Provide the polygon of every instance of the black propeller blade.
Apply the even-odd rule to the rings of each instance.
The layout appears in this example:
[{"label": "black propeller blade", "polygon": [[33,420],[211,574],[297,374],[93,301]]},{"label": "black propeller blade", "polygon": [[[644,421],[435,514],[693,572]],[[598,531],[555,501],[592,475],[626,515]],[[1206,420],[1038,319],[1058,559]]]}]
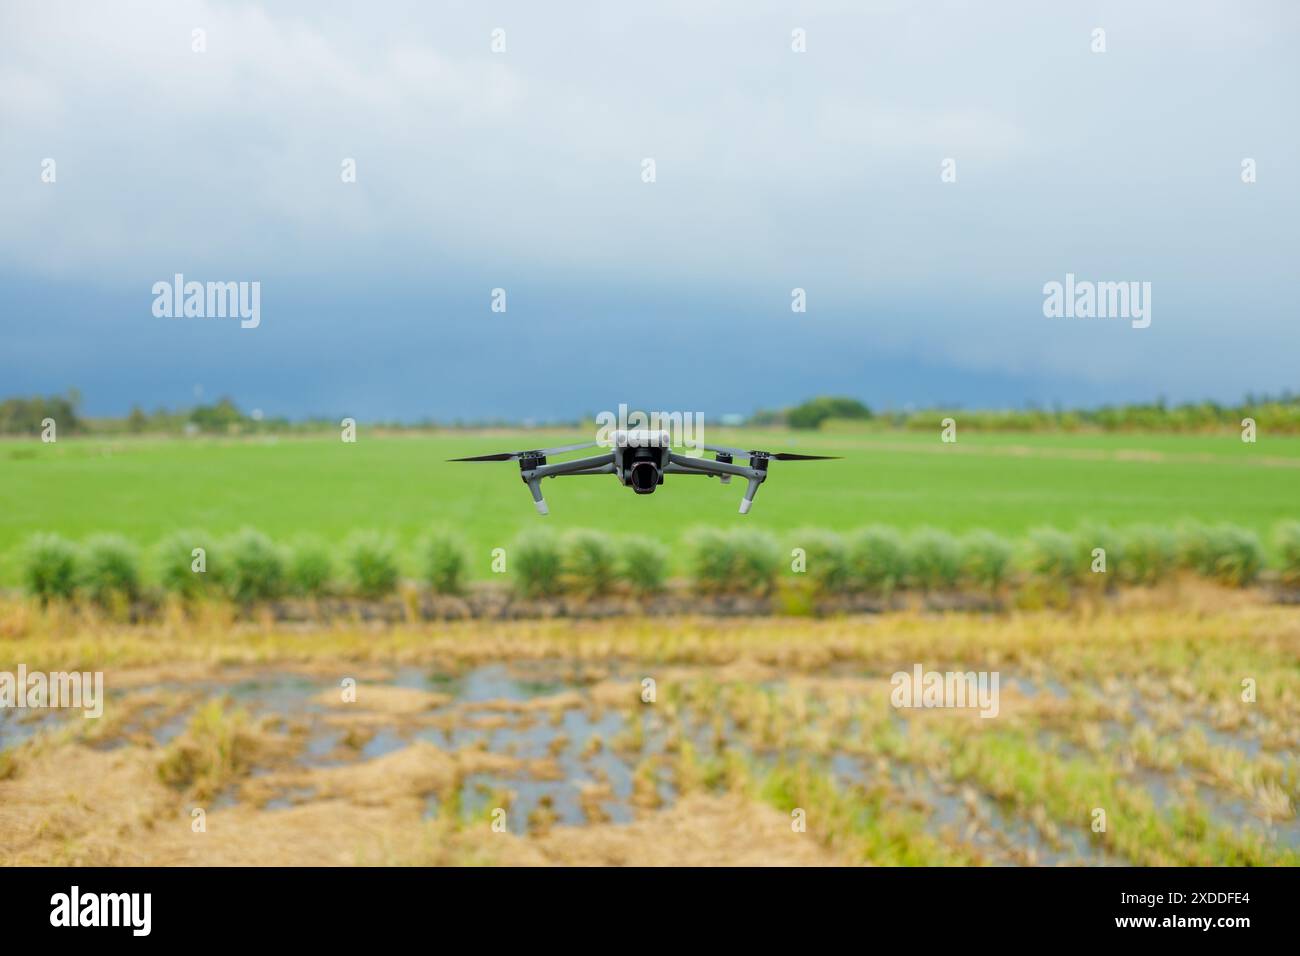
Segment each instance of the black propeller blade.
[{"label": "black propeller blade", "polygon": [[585,442],[559,447],[475,456],[447,460],[455,462],[502,461],[517,460],[523,458],[543,457],[597,446],[598,442]]},{"label": "black propeller blade", "polygon": [[758,450],[745,450],[704,444],[705,450],[734,457],[751,458],[763,458],[784,461],[807,460],[838,460],[840,456],[807,455],[791,453],[775,453]]}]

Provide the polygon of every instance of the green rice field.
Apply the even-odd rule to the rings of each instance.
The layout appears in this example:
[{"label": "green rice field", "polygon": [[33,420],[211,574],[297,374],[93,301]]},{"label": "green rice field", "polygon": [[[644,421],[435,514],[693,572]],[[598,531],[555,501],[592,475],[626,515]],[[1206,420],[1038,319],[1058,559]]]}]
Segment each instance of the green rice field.
[{"label": "green rice field", "polygon": [[15,548],[33,533],[50,530],[78,540],[96,532],[118,532],[146,546],[178,528],[199,528],[221,535],[251,525],[280,540],[307,532],[337,541],[358,528],[380,528],[406,544],[434,525],[459,530],[482,561],[474,575],[487,576],[491,548],[505,545],[526,526],[593,527],[648,534],[670,543],[693,525],[732,526],[740,521],[780,533],[807,525],[846,530],[878,521],[904,528],[928,525],[959,531],[983,526],[1012,535],[1043,524],[1070,529],[1083,522],[1172,524],[1183,518],[1234,522],[1267,536],[1278,520],[1300,516],[1300,438],[1269,438],[1245,445],[1234,433],[1215,436],[1060,434],[960,434],[956,444],[943,444],[935,434],[845,428],[816,433],[710,430],[709,442],[843,456],[839,462],[775,463],[749,517],[736,514],[744,483],[722,486],[713,479],[670,476],[654,496],[635,496],[612,476],[569,478],[543,483],[552,514],[539,519],[512,463],[447,463],[451,457],[571,442],[583,436],[574,432],[418,433],[378,435],[362,430],[356,443],[343,443],[336,436],[232,439],[66,438],[52,445],[29,439],[0,441],[0,585],[16,583]]}]

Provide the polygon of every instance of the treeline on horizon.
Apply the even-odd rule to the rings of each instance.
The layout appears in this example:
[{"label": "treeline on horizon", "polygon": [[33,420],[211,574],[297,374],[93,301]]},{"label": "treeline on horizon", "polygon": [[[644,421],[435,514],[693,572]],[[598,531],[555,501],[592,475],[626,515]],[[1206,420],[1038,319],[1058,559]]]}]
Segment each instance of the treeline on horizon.
[{"label": "treeline on horizon", "polygon": [[[858,427],[931,431],[945,418],[952,417],[966,430],[992,432],[1143,432],[1204,433],[1240,430],[1247,417],[1271,434],[1300,434],[1300,396],[1287,390],[1276,396],[1247,396],[1237,405],[1208,401],[1169,404],[1162,400],[1085,408],[965,409],[958,407],[874,411],[859,400],[845,397],[821,396],[787,408],[759,411],[734,423],[741,427],[786,427],[799,430],[819,430],[829,422],[852,422]],[[46,419],[55,421],[59,435],[93,434],[238,435],[269,433],[310,433],[340,428],[341,418],[315,416],[299,419],[245,412],[229,397],[187,408],[144,410],[137,404],[123,417],[92,417],[81,414],[81,394],[72,388],[61,395],[8,398],[0,402],[0,435],[41,435]],[[428,417],[415,421],[392,420],[366,421],[368,427],[389,430],[471,429],[537,427],[584,429],[595,421],[594,414],[581,418],[540,422],[508,419],[440,420]]]}]

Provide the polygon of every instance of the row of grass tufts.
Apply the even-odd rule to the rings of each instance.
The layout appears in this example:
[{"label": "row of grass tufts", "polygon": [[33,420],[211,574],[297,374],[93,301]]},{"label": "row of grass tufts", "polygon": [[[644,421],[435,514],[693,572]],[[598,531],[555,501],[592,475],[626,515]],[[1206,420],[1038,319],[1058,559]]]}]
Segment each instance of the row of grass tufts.
[{"label": "row of grass tufts", "polygon": [[[113,535],[94,536],[79,546],[55,535],[37,535],[24,549],[20,559],[27,592],[44,600],[82,598],[103,605],[128,603],[142,596],[146,574],[162,590],[185,599],[224,598],[243,605],[295,596],[353,595],[375,599],[395,592],[401,579],[397,545],[391,537],[372,531],[357,532],[336,547],[310,535],[283,546],[255,529],[244,529],[226,538],[216,538],[202,531],[177,531],[144,553],[123,538]],[[453,594],[462,592],[469,564],[467,550],[453,537],[437,533],[419,542],[422,580],[438,592]]]},{"label": "row of grass tufts", "polygon": [[[889,526],[874,526],[843,534],[822,529],[802,529],[782,539],[756,528],[699,528],[684,536],[682,560],[670,563],[670,548],[652,539],[579,528],[560,535],[543,528],[530,529],[490,559],[522,596],[535,599],[570,594],[592,597],[621,593],[649,596],[665,589],[671,563],[680,564],[695,591],[706,594],[771,594],[784,578],[818,595],[865,594],[883,598],[904,590],[926,593],[962,591],[996,596],[1017,585],[1065,595],[1081,587],[1153,586],[1184,570],[1235,588],[1252,584],[1266,565],[1265,548],[1256,533],[1236,526],[1188,523],[1171,528],[1143,525],[1122,530],[1090,525],[1071,533],[1052,528],[1036,528],[1017,541],[983,529],[957,536],[931,527],[903,533]],[[144,553],[120,535],[97,535],[78,545],[50,533],[29,540],[20,558],[27,591],[44,600],[79,598],[104,605],[134,602],[149,586],[188,599],[220,597],[245,605],[290,596],[351,595],[374,599],[396,592],[402,579],[399,549],[392,537],[373,531],[359,531],[336,547],[312,536],[281,545],[253,528],[219,539],[200,531],[177,531]],[[459,536],[438,530],[417,541],[413,557],[420,582],[439,594],[464,594],[471,571],[471,555]],[[1276,562],[1283,585],[1300,588],[1300,521],[1286,521],[1275,529]]]}]

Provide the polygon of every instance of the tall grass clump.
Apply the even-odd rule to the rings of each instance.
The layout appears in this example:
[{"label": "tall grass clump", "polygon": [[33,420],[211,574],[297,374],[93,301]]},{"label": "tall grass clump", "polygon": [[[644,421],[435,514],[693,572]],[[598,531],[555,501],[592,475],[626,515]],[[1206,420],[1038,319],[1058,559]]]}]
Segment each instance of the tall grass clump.
[{"label": "tall grass clump", "polygon": [[790,537],[791,545],[804,551],[805,568],[804,573],[814,592],[823,595],[840,593],[848,589],[850,578],[848,550],[842,537],[834,532],[818,529],[800,529]]},{"label": "tall grass clump", "polygon": [[693,583],[697,591],[708,594],[731,593],[768,594],[774,589],[781,566],[781,551],[776,539],[766,532],[754,529],[735,529],[728,531],[705,527],[693,530],[686,538],[689,565]]},{"label": "tall grass clump", "polygon": [[634,593],[644,596],[662,592],[666,584],[669,562],[669,549],[660,542],[643,536],[630,536],[619,540],[618,546],[618,577],[628,585]]},{"label": "tall grass clump", "polygon": [[1202,522],[1194,520],[1184,520],[1179,522],[1174,531],[1174,543],[1177,566],[1204,575],[1208,566],[1212,564],[1211,529]]},{"label": "tall grass clump", "polygon": [[1274,539],[1281,564],[1280,571],[1280,578],[1283,584],[1289,587],[1300,587],[1300,521],[1290,520],[1279,523],[1274,532]]},{"label": "tall grass clump", "polygon": [[1253,583],[1264,565],[1264,550],[1259,538],[1253,531],[1230,524],[1219,524],[1209,530],[1207,554],[1200,570],[1202,574],[1223,584],[1234,587],[1243,587]]},{"label": "tall grass clump", "polygon": [[191,791],[197,798],[210,799],[236,779],[250,770],[260,750],[256,727],[246,711],[231,706],[223,698],[214,698],[199,707],[192,716],[185,731],[168,745],[157,765],[159,778],[170,786]]},{"label": "tall grass clump", "polygon": [[908,579],[924,591],[949,590],[955,587],[960,580],[962,568],[962,555],[956,539],[947,532],[932,528],[921,528],[913,534],[906,543],[909,567]]},{"label": "tall grass clump", "polygon": [[[165,537],[155,548],[154,560],[159,581],[167,591],[185,598],[195,598],[215,588],[216,576],[209,577],[209,553],[212,537],[207,532],[195,530],[180,530]],[[197,556],[194,552],[200,549],[202,553]]]},{"label": "tall grass clump", "polygon": [[458,595],[464,592],[469,563],[468,550],[462,538],[450,532],[434,531],[420,542],[419,549],[422,577],[437,594]]},{"label": "tall grass clump", "polygon": [[1167,529],[1151,525],[1140,525],[1130,528],[1124,536],[1124,559],[1120,567],[1120,580],[1127,584],[1152,586],[1169,576],[1178,563],[1178,542],[1176,536]]},{"label": "tall grass clump", "polygon": [[1123,536],[1111,526],[1100,524],[1085,524],[1074,534],[1078,573],[1084,582],[1094,582],[1095,586],[1104,591],[1120,580],[1120,568],[1124,559]]},{"label": "tall grass clump", "polygon": [[28,592],[46,602],[52,599],[69,599],[73,596],[77,582],[78,555],[76,547],[58,534],[37,534],[30,539],[22,550],[20,557],[23,579]]},{"label": "tall grass clump", "polygon": [[756,593],[762,595],[768,594],[775,588],[782,565],[782,553],[777,539],[769,533],[758,529],[738,528],[730,531],[728,535],[735,562],[733,590]]},{"label": "tall grass clump", "polygon": [[694,588],[701,593],[721,593],[730,589],[734,581],[736,561],[732,540],[723,530],[710,527],[702,527],[690,531],[685,539],[690,577]]},{"label": "tall grass clump", "polygon": [[308,536],[297,539],[289,550],[287,573],[288,587],[291,593],[301,596],[319,596],[328,592],[335,573],[333,553],[330,546],[318,537]]},{"label": "tall grass clump", "polygon": [[959,542],[961,554],[961,578],[975,587],[992,595],[1000,591],[1010,578],[1014,553],[1013,546],[1003,537],[989,530],[980,529],[967,534]]},{"label": "tall grass clump", "polygon": [[273,600],[282,596],[287,588],[286,560],[283,551],[266,535],[252,528],[244,528],[222,543],[220,550],[222,560],[220,577],[228,597],[242,605],[264,600]]},{"label": "tall grass clump", "polygon": [[108,534],[92,536],[82,548],[77,576],[79,589],[97,603],[105,605],[136,600],[140,591],[140,554],[134,545],[121,536]]},{"label": "tall grass clump", "polygon": [[1066,533],[1054,528],[1043,527],[1031,530],[1026,541],[1026,566],[1034,577],[1051,586],[1067,588],[1077,582],[1081,574],[1081,562],[1076,547],[1075,539]]},{"label": "tall grass clump", "polygon": [[383,597],[395,591],[399,583],[400,575],[395,543],[391,537],[381,533],[367,530],[355,532],[343,543],[343,559],[349,586],[356,595],[367,598]]},{"label": "tall grass clump", "polygon": [[906,545],[898,531],[890,527],[877,525],[865,528],[850,536],[846,546],[847,570],[850,588],[882,597],[887,597],[904,586],[909,574],[909,557]]},{"label": "tall grass clump", "polygon": [[[1119,574],[1119,566],[1125,558],[1125,537],[1108,524],[1085,524],[1074,533],[1074,547],[1079,556],[1076,560],[1080,575],[1089,576],[1096,575],[1100,578],[1113,578]],[[1102,572],[1101,554],[1094,554],[1099,547],[1105,554],[1105,570]],[[1100,568],[1093,572],[1093,567]]]},{"label": "tall grass clump", "polygon": [[563,571],[575,592],[588,596],[596,596],[608,594],[617,577],[617,555],[613,542],[607,533],[591,529],[576,529],[567,533],[562,540],[562,555]]},{"label": "tall grass clump", "polygon": [[530,529],[519,534],[509,553],[509,560],[513,573],[512,577],[516,588],[523,596],[531,598],[550,597],[561,594],[563,590],[563,555],[560,542],[551,531],[540,529]]}]

